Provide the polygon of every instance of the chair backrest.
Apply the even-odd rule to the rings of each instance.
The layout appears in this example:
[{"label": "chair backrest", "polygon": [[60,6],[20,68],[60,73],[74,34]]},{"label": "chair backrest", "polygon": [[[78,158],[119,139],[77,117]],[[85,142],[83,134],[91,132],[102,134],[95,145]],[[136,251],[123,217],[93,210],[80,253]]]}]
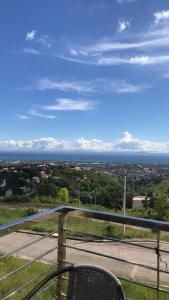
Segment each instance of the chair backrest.
[{"label": "chair backrest", "polygon": [[33,289],[24,299],[25,300],[33,299],[32,298],[41,288],[51,280],[61,274],[66,273],[68,274],[67,297],[64,299],[71,300],[126,300],[125,296],[124,291],[120,282],[116,276],[110,272],[104,269],[95,266],[87,265],[79,265],[77,266],[66,267],[59,271],[53,273],[48,276]]}]

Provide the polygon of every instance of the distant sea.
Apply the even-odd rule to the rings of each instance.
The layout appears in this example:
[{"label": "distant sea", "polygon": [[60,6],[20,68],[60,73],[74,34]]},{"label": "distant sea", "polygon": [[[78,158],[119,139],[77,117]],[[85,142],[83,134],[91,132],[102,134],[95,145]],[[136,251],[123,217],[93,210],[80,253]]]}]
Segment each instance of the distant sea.
[{"label": "distant sea", "polygon": [[75,153],[65,152],[59,153],[61,152],[32,152],[16,151],[4,152],[0,151],[0,161],[51,161],[63,163],[91,163],[95,164],[104,163],[120,163],[153,164],[169,164],[169,154],[157,154],[135,153],[85,153],[79,152]]}]

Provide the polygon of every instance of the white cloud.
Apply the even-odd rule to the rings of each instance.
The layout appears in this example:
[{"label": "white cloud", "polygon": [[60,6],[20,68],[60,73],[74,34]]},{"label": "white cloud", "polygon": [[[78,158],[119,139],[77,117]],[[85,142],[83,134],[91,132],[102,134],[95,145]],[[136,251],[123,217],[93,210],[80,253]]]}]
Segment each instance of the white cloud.
[{"label": "white cloud", "polygon": [[37,43],[38,43],[47,48],[50,48],[51,46],[50,42],[49,41],[49,36],[46,34],[39,34],[35,31],[37,30],[33,30],[31,31],[26,33],[26,35],[25,40],[28,41],[33,41],[33,40]]},{"label": "white cloud", "polygon": [[38,80],[35,85],[35,88],[42,91],[49,90],[55,90],[68,91],[73,92],[73,91],[81,93],[82,92],[90,92],[92,91],[92,87],[89,82],[75,81],[62,81],[52,80],[48,78],[42,78]]},{"label": "white cloud", "polygon": [[119,2],[120,4],[123,3],[131,3],[136,1],[138,0],[116,0],[118,4]]},{"label": "white cloud", "polygon": [[41,45],[46,47],[49,48],[51,47],[51,45],[49,41],[49,36],[46,34],[41,34],[39,38],[36,39],[37,42],[41,44]]},{"label": "white cloud", "polygon": [[16,116],[20,119],[29,119],[29,116],[25,115],[21,115],[19,114]]},{"label": "white cloud", "polygon": [[143,55],[145,56],[135,56],[126,58],[114,57],[107,57],[99,59],[97,63],[99,65],[109,66],[121,64],[139,65],[143,66],[148,65],[153,65],[158,64],[165,63],[169,62],[169,55],[165,55],[153,56]]},{"label": "white cloud", "polygon": [[149,55],[145,55],[125,56],[118,56],[112,55],[106,56],[102,55],[101,57],[97,58],[98,57],[94,58],[91,57],[86,60],[80,59],[75,59],[67,57],[57,57],[59,58],[73,62],[87,65],[104,66],[109,66],[125,64],[134,65],[144,66],[149,65],[155,65],[167,63],[169,62],[169,55],[163,54],[158,54],[153,56]]},{"label": "white cloud", "polygon": [[104,79],[100,78],[91,80],[92,81],[60,81],[54,80],[47,78],[42,78],[38,80],[37,80],[33,86],[33,88],[37,89],[41,91],[50,90],[56,90],[72,92],[85,93],[91,92],[94,93],[103,92],[128,93],[138,93],[151,87],[143,84],[135,84],[129,83],[124,80],[119,80],[115,81],[108,78]]},{"label": "white cloud", "polygon": [[124,132],[122,139],[115,143],[114,148],[117,151],[141,151],[145,152],[164,153],[169,153],[169,141],[165,142],[158,142],[147,140],[143,140],[133,137],[133,135],[128,132]]},{"label": "white cloud", "polygon": [[50,137],[42,137],[42,138],[31,140],[12,140],[0,141],[0,150],[8,149],[11,150],[54,150],[62,150],[71,149],[71,143],[68,142],[63,140],[58,140],[54,138]]},{"label": "white cloud", "polygon": [[27,54],[36,55],[40,53],[38,50],[31,48],[24,48],[23,51],[23,53]]},{"label": "white cloud", "polygon": [[130,26],[130,22],[123,20],[124,21],[119,21],[118,24],[118,32],[120,32],[120,33],[124,31]]},{"label": "white cloud", "polygon": [[156,24],[160,22],[167,21],[169,21],[169,10],[163,10],[161,11],[155,12],[154,15],[155,22]]},{"label": "white cloud", "polygon": [[135,137],[130,133],[126,131],[123,135],[121,139],[117,140],[116,142],[110,141],[105,141],[101,139],[97,139],[95,138],[89,139],[82,137],[77,139],[73,141],[67,140],[61,140],[51,137],[44,137],[32,140],[10,140],[0,141],[0,150],[53,150],[57,151],[64,150],[78,151],[111,152],[136,152],[159,153],[169,153],[169,141],[162,141],[162,142],[143,139],[138,139],[140,138]]},{"label": "white cloud", "polygon": [[126,93],[127,94],[139,93],[147,89],[151,88],[151,86],[150,85],[140,84],[133,84],[128,82],[124,80],[119,80],[115,81],[108,79],[99,79],[94,82],[95,84],[95,89],[98,91],[109,92],[113,93],[112,92],[120,94]]},{"label": "white cloud", "polygon": [[70,50],[69,48],[70,55],[73,56],[78,56],[79,55],[84,56],[88,56],[88,52],[84,50],[78,49],[79,50],[71,48]]},{"label": "white cloud", "polygon": [[93,109],[94,107],[94,103],[90,101],[84,100],[74,100],[65,98],[61,98],[57,100],[56,99],[56,104],[52,105],[46,106],[43,107],[44,110],[53,111],[88,111]]},{"label": "white cloud", "polygon": [[78,51],[75,49],[70,49],[70,54],[73,56],[77,56],[78,55]]},{"label": "white cloud", "polygon": [[155,48],[167,46],[169,45],[169,37],[167,36],[165,36],[161,38],[150,39],[152,40],[147,40],[136,42],[110,42],[99,42],[91,46],[87,46],[85,49],[88,54],[97,52],[95,53],[101,52],[101,53],[113,51],[117,51],[121,50],[121,51],[134,49],[138,49],[143,48],[141,49],[150,48]]},{"label": "white cloud", "polygon": [[53,115],[47,115],[36,111],[36,110],[33,109],[28,112],[28,113],[30,116],[43,118],[50,119],[54,119],[57,117]]},{"label": "white cloud", "polygon": [[112,90],[117,93],[122,94],[136,94],[141,92],[147,89],[151,88],[151,86],[149,85],[143,85],[139,84],[141,85],[133,84],[129,83],[123,80],[119,81],[117,81],[110,83],[108,87],[107,88],[111,89],[112,86]]},{"label": "white cloud", "polygon": [[25,40],[30,41],[34,40],[36,34],[36,30],[32,30],[32,31],[26,33],[26,35]]},{"label": "white cloud", "polygon": [[111,151],[113,150],[113,146],[111,142],[106,142],[102,140],[98,139],[92,139],[79,138],[76,142],[77,148],[78,150],[89,151],[97,151],[102,152],[107,151],[105,152]]}]

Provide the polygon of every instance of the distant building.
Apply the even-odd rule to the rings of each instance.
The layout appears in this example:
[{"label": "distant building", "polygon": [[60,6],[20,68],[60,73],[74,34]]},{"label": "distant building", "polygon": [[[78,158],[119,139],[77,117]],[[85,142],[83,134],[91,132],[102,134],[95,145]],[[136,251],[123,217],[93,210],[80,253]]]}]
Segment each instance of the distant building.
[{"label": "distant building", "polygon": [[7,189],[9,190],[6,190],[5,195],[6,198],[11,198],[13,195],[13,191],[11,189]]},{"label": "distant building", "polygon": [[49,175],[44,171],[41,171],[40,174],[41,178],[45,178],[48,179]]},{"label": "distant building", "polygon": [[80,166],[76,166],[72,168],[73,170],[77,171],[81,171],[81,167]]},{"label": "distant building", "polygon": [[144,207],[143,203],[147,200],[148,202],[150,199],[151,198],[144,196],[136,196],[134,197],[133,198],[133,203],[132,208],[135,209],[139,209]]},{"label": "distant building", "polygon": [[33,182],[38,183],[40,183],[40,178],[35,176],[32,178]]},{"label": "distant building", "polygon": [[1,187],[2,189],[6,187],[6,179],[4,179],[0,185],[0,189]]}]

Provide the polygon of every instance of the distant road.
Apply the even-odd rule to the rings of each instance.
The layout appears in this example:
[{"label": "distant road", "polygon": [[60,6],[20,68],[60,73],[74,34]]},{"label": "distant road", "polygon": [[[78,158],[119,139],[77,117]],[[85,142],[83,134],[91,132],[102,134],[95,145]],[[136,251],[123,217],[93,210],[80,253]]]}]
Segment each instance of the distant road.
[{"label": "distant road", "polygon": [[[82,250],[83,249],[90,251],[95,251],[104,254],[135,262],[142,264],[146,264],[152,267],[156,268],[157,257],[155,251],[156,250],[149,250],[128,245],[117,242],[88,242],[71,240],[67,240],[67,244],[78,248]],[[139,280],[147,283],[148,282],[156,283],[156,279],[157,275],[156,272],[145,269],[141,267],[130,265],[129,264],[95,255],[67,248],[67,260],[72,263],[77,264],[94,264],[108,269],[118,275],[129,276],[135,280]],[[37,240],[40,236],[26,233],[13,232],[7,235],[0,237],[0,252],[7,253],[29,242]],[[17,251],[17,256],[29,260],[54,247],[57,243],[57,238],[47,238],[18,252]],[[169,271],[169,254],[162,254],[161,259],[161,269]],[[57,260],[57,251],[53,251],[52,253],[43,257],[42,261],[49,263],[55,263]],[[169,285],[169,275],[161,274],[161,284],[165,285]],[[169,243],[161,243],[161,248],[169,250]],[[157,243],[151,242],[148,245],[155,248]]]}]

